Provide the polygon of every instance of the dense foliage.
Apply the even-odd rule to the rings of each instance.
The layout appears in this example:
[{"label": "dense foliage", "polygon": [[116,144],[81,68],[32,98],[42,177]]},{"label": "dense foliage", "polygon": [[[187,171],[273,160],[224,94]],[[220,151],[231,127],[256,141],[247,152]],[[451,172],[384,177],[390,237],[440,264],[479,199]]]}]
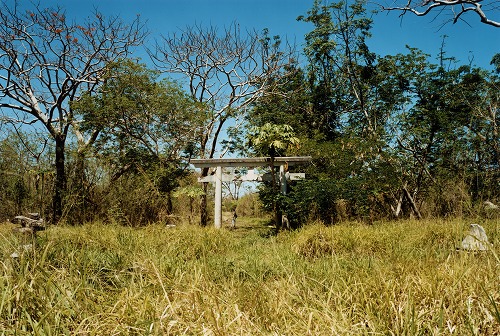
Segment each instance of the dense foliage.
[{"label": "dense foliage", "polygon": [[[302,142],[301,149],[288,154],[313,155],[313,164],[306,168],[307,179],[292,185],[288,195],[281,200],[297,226],[312,218],[319,218],[328,224],[349,218],[356,218],[370,222],[381,218],[458,216],[477,214],[485,200],[497,201],[500,194],[499,116],[500,78],[497,71],[490,71],[471,65],[464,65],[446,54],[445,39],[437,58],[437,65],[431,61],[431,56],[409,46],[406,54],[379,56],[371,52],[366,44],[372,21],[368,18],[362,1],[330,3],[316,1],[310,11],[299,19],[313,24],[314,28],[306,37],[305,54],[308,60],[307,67],[292,66],[279,80],[289,81],[279,95],[263,99],[256,103],[248,118],[250,125],[262,125],[268,122],[291,125]],[[261,193],[264,203],[271,204],[271,191],[265,185]],[[492,65],[499,63],[493,59]]]},{"label": "dense foliage", "polygon": [[[280,194],[275,181],[260,184],[260,199],[265,209],[275,212],[276,226],[280,226],[281,211],[286,214],[292,226],[297,227],[314,218],[332,224],[349,218],[371,222],[381,219],[484,215],[483,201],[500,202],[500,53],[492,59],[492,70],[462,63],[446,53],[446,44],[432,56],[410,46],[404,54],[379,56],[369,49],[372,21],[363,0],[334,2],[314,1],[310,10],[298,19],[312,25],[312,30],[305,36],[304,61],[300,62],[283,49],[280,37],[270,37],[266,29],[259,37],[253,32],[244,40],[240,31],[196,28],[164,39],[166,44],[150,54],[159,68],[172,71],[165,74],[129,57],[131,48],[142,41],[143,28],[140,22],[127,24],[100,16],[86,26],[70,25],[60,9],[53,11],[39,7],[25,15],[5,5],[0,18],[13,35],[4,34],[0,42],[0,58],[3,71],[0,75],[0,104],[3,108],[0,124],[0,219],[29,211],[52,215],[52,219],[79,223],[98,219],[137,226],[156,221],[170,221],[183,216],[192,221],[200,211],[198,198],[202,197],[201,222],[206,223],[206,205],[212,191],[207,184],[200,189],[188,164],[191,157],[215,157],[216,151],[271,156],[311,155],[313,159],[310,165],[289,168],[306,173],[307,179],[290,183],[286,195]],[[54,51],[53,60],[39,80],[33,67],[27,72],[12,66],[10,51],[16,42],[27,46],[29,42]],[[44,33],[38,35],[30,29],[20,38],[13,22],[20,19],[25,24]],[[41,23],[54,22],[76,35],[72,40],[61,38],[59,30]],[[211,35],[219,35],[225,47],[213,55]],[[86,67],[77,50],[88,52],[96,59]],[[242,41],[248,42],[238,58],[230,49]],[[37,57],[39,50],[23,53],[26,65]],[[231,55],[220,70],[214,55]],[[9,85],[29,91],[12,96]],[[184,77],[177,83],[167,78],[174,73]],[[113,31],[122,39],[114,41],[105,40]],[[231,67],[238,67],[241,73],[236,74]],[[98,44],[102,38],[110,44]]]}]

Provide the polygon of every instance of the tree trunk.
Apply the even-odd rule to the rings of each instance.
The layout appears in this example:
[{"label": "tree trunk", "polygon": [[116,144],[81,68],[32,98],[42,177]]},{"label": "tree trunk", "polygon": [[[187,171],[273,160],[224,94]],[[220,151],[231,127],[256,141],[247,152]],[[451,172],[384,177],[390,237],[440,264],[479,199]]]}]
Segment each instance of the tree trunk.
[{"label": "tree trunk", "polygon": [[60,135],[55,137],[55,150],[56,154],[55,165],[56,171],[54,192],[53,199],[53,208],[52,221],[55,223],[61,219],[63,206],[63,196],[66,189],[66,182],[65,159],[65,141],[66,139],[64,135]]},{"label": "tree trunk", "polygon": [[415,202],[413,198],[406,187],[403,187],[403,190],[406,196],[409,201],[412,208],[418,219],[422,219],[422,217]]},{"label": "tree trunk", "polygon": [[394,208],[392,204],[390,206],[393,213],[394,218],[398,218],[400,213],[401,213],[403,200],[405,192],[401,192],[399,199],[394,198],[397,200],[396,208]]}]

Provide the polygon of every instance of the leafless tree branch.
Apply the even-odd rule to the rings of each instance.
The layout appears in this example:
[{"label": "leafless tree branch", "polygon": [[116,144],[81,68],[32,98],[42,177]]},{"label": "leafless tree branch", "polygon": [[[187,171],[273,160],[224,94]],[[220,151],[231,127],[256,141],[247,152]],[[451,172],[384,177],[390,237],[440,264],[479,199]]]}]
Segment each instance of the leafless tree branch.
[{"label": "leafless tree branch", "polygon": [[[166,72],[180,76],[186,79],[191,97],[205,106],[206,113],[205,128],[202,133],[199,140],[201,156],[208,158],[213,158],[216,151],[219,136],[228,120],[243,114],[245,108],[264,95],[273,92],[273,85],[279,81],[280,74],[286,65],[290,63],[293,55],[293,49],[288,46],[283,47],[279,38],[270,39],[266,31],[262,35],[254,31],[242,32],[238,23],[234,23],[222,30],[212,26],[208,28],[197,25],[162,37],[153,50],[149,51],[151,58],[158,68]],[[206,210],[206,195],[203,195],[201,201],[201,224],[206,225],[208,218]],[[208,169],[203,169],[202,176],[208,175]]]},{"label": "leafless tree branch", "polygon": [[[109,62],[126,57],[132,47],[140,45],[147,33],[142,23],[138,18],[130,24],[126,24],[116,17],[105,18],[97,12],[85,21],[79,24],[68,21],[61,7],[51,8],[44,8],[36,4],[32,10],[20,9],[20,0],[0,2],[0,109],[16,112],[23,117],[18,119],[23,121],[33,118],[43,125],[48,137],[56,142],[56,195],[54,195],[54,207],[60,213],[61,194],[65,187],[64,156],[65,143],[69,133],[77,121],[71,106],[71,102],[79,99],[82,93],[92,91],[102,82],[101,77]],[[78,128],[73,129],[78,134]],[[89,139],[94,139],[91,134]]]},{"label": "leafless tree branch", "polygon": [[401,11],[400,16],[404,16],[408,12],[412,13],[418,16],[425,16],[435,10],[441,10],[445,8],[449,8],[453,14],[452,22],[455,23],[462,19],[463,15],[468,12],[475,12],[479,17],[482,23],[496,27],[500,27],[500,21],[491,19],[487,16],[493,13],[497,13],[500,8],[500,4],[496,1],[491,1],[488,5],[488,15],[483,8],[482,0],[422,0],[424,1],[407,0],[406,3],[399,5],[397,0],[393,2],[394,6],[387,6],[381,5],[381,8],[386,11]]},{"label": "leafless tree branch", "polygon": [[234,23],[222,30],[215,27],[206,28],[198,25],[162,37],[150,54],[154,62],[159,69],[172,74],[179,75],[186,79],[191,96],[206,106],[208,115],[205,131],[201,141],[202,155],[206,157],[213,157],[219,135],[228,119],[242,113],[243,109],[263,95],[272,91],[271,78],[278,78],[285,65],[289,63],[293,56],[293,48],[281,45],[278,40],[271,41],[255,31],[241,31],[238,23]]}]

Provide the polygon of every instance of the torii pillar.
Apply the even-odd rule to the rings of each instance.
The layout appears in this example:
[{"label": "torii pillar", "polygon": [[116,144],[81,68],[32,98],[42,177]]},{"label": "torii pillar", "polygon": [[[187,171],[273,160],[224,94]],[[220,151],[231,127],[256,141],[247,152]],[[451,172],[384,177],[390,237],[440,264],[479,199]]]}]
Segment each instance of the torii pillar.
[{"label": "torii pillar", "polygon": [[[248,174],[235,179],[232,175],[227,178],[223,175],[223,167],[244,167],[253,168],[261,166],[269,166],[272,161],[270,157],[257,157],[255,158],[231,158],[209,159],[191,159],[191,163],[197,168],[216,168],[215,173],[215,178],[213,175],[199,178],[199,182],[215,182],[215,195],[214,224],[216,228],[222,228],[222,181],[261,181],[265,180],[265,176],[254,174]],[[311,161],[310,155],[305,157],[278,157],[274,158],[274,166],[280,166],[279,173],[280,189],[283,194],[286,194],[287,182],[287,178],[294,179],[300,179],[305,177],[305,174],[295,173],[287,174],[285,167],[300,163]]]}]

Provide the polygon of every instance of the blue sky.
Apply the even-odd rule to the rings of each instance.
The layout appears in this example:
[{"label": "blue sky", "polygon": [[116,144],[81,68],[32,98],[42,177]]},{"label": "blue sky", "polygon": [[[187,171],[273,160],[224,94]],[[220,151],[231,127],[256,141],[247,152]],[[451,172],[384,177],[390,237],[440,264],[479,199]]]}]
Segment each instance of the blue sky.
[{"label": "blue sky", "polygon": [[[153,37],[172,32],[193,24],[224,26],[236,21],[243,27],[261,29],[268,28],[271,35],[285,36],[302,48],[304,35],[311,30],[311,24],[295,21],[299,15],[306,15],[314,0],[141,0],[42,0],[42,6],[59,4],[66,10],[68,18],[75,19],[89,17],[94,7],[106,15],[118,15],[126,19],[132,19],[139,13],[144,21],[145,19]],[[420,49],[434,57],[438,54],[443,35],[447,35],[446,46],[448,56],[454,56],[466,65],[470,57],[474,57],[474,63],[479,66],[490,69],[489,63],[494,54],[500,52],[500,29],[480,23],[475,14],[466,15],[467,23],[447,24],[442,28],[442,22],[448,18],[447,12],[433,21],[433,17],[417,17],[408,14],[401,20],[396,12],[373,14],[374,24],[372,32],[373,36],[368,42],[371,49],[379,55],[394,54],[405,51],[406,44]],[[25,3],[29,0],[19,0]]]}]

